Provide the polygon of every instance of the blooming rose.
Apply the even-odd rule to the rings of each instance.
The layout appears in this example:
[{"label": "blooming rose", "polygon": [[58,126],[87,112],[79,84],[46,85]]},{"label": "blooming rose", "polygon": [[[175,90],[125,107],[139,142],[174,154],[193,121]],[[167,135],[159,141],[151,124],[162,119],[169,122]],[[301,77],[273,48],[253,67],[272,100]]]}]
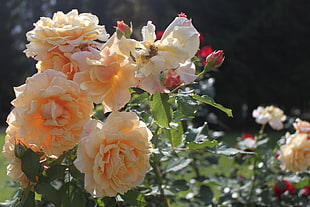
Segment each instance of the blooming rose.
[{"label": "blooming rose", "polygon": [[21,188],[26,188],[30,182],[27,177],[23,172],[21,168],[21,160],[15,156],[15,145],[19,142],[20,142],[24,143],[23,140],[16,137],[16,133],[18,128],[13,126],[9,126],[6,131],[5,141],[2,152],[3,156],[8,160],[9,164],[7,167],[7,174],[10,178],[19,183],[20,183]]},{"label": "blooming rose", "polygon": [[[139,87],[151,93],[162,92],[169,92],[160,81],[160,72],[167,70],[174,69],[177,73],[190,68],[190,73],[185,73],[189,75],[189,77],[182,76],[180,80],[187,84],[192,82],[196,79],[195,72],[195,66],[189,61],[196,53],[199,48],[199,32],[195,29],[190,20],[185,17],[177,17],[167,28],[162,36],[160,40],[156,40],[155,27],[150,20],[142,29],[142,33],[143,41],[139,42],[134,40],[126,40],[131,42],[131,49],[127,54],[131,53],[135,59],[138,65],[138,70],[136,75]],[[184,63],[183,67],[180,66]],[[188,66],[184,67],[184,65]]]},{"label": "blooming rose", "polygon": [[43,148],[46,154],[58,156],[63,152],[73,147],[78,141],[83,128],[84,123],[90,120],[91,112],[92,114],[93,105],[85,94],[81,92],[79,86],[74,82],[66,79],[65,74],[54,70],[46,70],[27,79],[25,84],[15,88],[16,99],[12,101],[14,108],[8,116],[8,124],[19,128],[15,136],[24,139],[27,143],[36,145]]},{"label": "blooming rose", "polygon": [[78,65],[81,71],[75,74],[74,81],[80,84],[81,89],[87,91],[92,101],[97,104],[102,103],[104,108],[104,112],[108,112],[120,109],[122,107],[130,101],[130,93],[129,88],[135,86],[135,74],[136,68],[129,59],[129,58],[115,52],[111,52],[109,47],[105,47],[100,51],[93,49],[89,51],[80,52],[72,55],[72,58],[78,62]]},{"label": "blooming rose", "polygon": [[24,51],[28,57],[33,57],[37,60],[42,60],[47,54],[49,52],[57,48],[64,53],[69,53],[73,51],[77,47],[84,44],[92,44],[96,40],[106,41],[108,37],[104,26],[98,25],[99,21],[97,17],[89,13],[78,14],[78,11],[75,9],[66,14],[60,11],[55,13],[52,19],[47,17],[41,17],[39,21],[34,24],[34,29],[26,33],[27,39],[30,43],[26,45],[27,49]]},{"label": "blooming rose", "polygon": [[282,122],[286,120],[286,116],[281,109],[274,106],[270,106],[264,107],[260,106],[256,109],[252,111],[254,112],[252,114],[258,124],[264,124],[269,123],[269,124],[272,128],[276,130],[280,130],[283,128],[283,124]]},{"label": "blooming rose", "polygon": [[83,173],[85,173],[85,189],[95,197],[114,196],[118,193],[122,194],[141,183],[144,179],[146,172],[150,169],[149,161],[149,157],[151,145],[150,141],[152,135],[146,124],[139,120],[136,114],[132,112],[118,112],[116,111],[111,113],[104,124],[98,120],[90,120],[84,127],[84,131],[81,138],[77,153],[77,158],[74,162],[75,166]]},{"label": "blooming rose", "polygon": [[296,133],[294,134],[287,134],[286,136],[287,140],[286,144],[281,146],[280,149],[280,154],[278,158],[281,161],[282,167],[285,170],[291,171],[297,173],[305,171],[310,165],[310,141],[307,134],[300,133]]}]

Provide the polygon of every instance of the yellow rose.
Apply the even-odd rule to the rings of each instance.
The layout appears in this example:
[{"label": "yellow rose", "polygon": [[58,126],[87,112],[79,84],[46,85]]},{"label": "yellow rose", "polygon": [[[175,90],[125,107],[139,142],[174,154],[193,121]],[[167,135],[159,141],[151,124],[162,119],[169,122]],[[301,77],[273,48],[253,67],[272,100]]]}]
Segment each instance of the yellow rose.
[{"label": "yellow rose", "polygon": [[146,124],[139,120],[136,114],[132,112],[112,112],[107,119],[105,123],[97,120],[91,120],[84,126],[84,130],[78,147],[77,158],[74,163],[79,170],[85,174],[85,189],[96,197],[102,197],[107,196],[112,197],[117,195],[117,193],[123,194],[130,189],[142,183],[146,173],[150,169],[149,158],[151,145],[150,141],[152,135]]},{"label": "yellow rose", "polygon": [[33,57],[37,60],[41,60],[45,57],[47,53],[57,48],[63,52],[72,52],[75,47],[79,47],[83,44],[92,44],[94,40],[106,41],[108,37],[104,26],[98,25],[99,21],[97,17],[89,13],[78,14],[78,11],[74,9],[66,14],[60,11],[56,12],[53,16],[52,19],[47,17],[41,17],[34,25],[34,29],[30,31],[26,34],[27,39],[30,43],[26,45],[27,49],[24,51],[28,57]]},{"label": "yellow rose", "polygon": [[129,102],[131,96],[129,88],[135,86],[135,67],[125,56],[115,53],[111,53],[108,46],[101,51],[98,51],[94,49],[89,51],[90,52],[85,51],[73,54],[72,58],[77,61],[81,72],[76,73],[73,80],[80,84],[80,88],[86,91],[90,97],[91,101],[98,104],[101,102],[104,108],[104,112],[108,112],[118,110],[124,106],[125,104]]},{"label": "yellow rose", "polygon": [[16,98],[12,102],[14,108],[8,116],[8,124],[19,128],[17,132],[17,136],[25,140],[27,143],[36,145],[43,148],[46,154],[50,156],[52,155],[59,156],[65,151],[70,149],[77,144],[84,125],[89,120],[92,113],[93,105],[87,98],[86,94],[82,93],[78,85],[74,82],[66,79],[65,74],[54,70],[46,70],[27,79],[25,84],[15,88]]},{"label": "yellow rose", "polygon": [[306,134],[300,133],[297,133],[293,134],[287,134],[287,143],[280,148],[280,155],[278,159],[281,161],[283,169],[297,173],[306,171],[307,169],[310,165],[310,140],[308,135]]}]

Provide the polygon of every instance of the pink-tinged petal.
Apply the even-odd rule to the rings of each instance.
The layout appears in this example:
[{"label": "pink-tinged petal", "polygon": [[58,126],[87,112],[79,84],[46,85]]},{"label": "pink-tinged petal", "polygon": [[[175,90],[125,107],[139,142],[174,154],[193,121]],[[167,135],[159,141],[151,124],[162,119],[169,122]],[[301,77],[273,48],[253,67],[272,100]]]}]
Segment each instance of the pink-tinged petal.
[{"label": "pink-tinged petal", "polygon": [[169,93],[170,91],[163,86],[160,82],[159,76],[157,75],[151,75],[147,77],[142,79],[137,79],[137,87],[138,87],[150,93],[150,94],[157,93]]},{"label": "pink-tinged petal", "polygon": [[195,74],[196,68],[194,64],[190,61],[186,61],[185,63],[180,65],[180,66],[176,71],[180,76],[181,81],[182,81],[186,84],[188,84],[194,82],[197,77]]}]

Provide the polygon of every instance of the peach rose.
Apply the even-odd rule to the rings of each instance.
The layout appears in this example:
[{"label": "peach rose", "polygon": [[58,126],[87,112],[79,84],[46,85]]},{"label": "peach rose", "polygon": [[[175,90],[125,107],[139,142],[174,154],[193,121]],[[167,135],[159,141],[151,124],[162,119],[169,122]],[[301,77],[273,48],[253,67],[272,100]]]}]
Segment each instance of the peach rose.
[{"label": "peach rose", "polygon": [[57,49],[56,49],[46,54],[48,55],[36,64],[36,66],[39,72],[42,72],[49,69],[53,69],[62,72],[67,75],[67,79],[72,80],[75,73],[79,71],[79,69],[76,63],[71,58],[72,53],[64,53]]},{"label": "peach rose", "polygon": [[107,34],[104,26],[98,25],[99,21],[97,17],[89,13],[78,14],[78,11],[75,9],[65,14],[60,11],[56,12],[53,16],[52,19],[47,17],[41,17],[34,25],[34,29],[30,31],[26,34],[27,39],[30,43],[26,45],[27,49],[24,51],[27,57],[33,57],[37,60],[42,60],[47,54],[49,52],[57,48],[61,51],[65,53],[69,53],[73,51],[75,47],[78,47],[83,44],[92,44],[95,40],[106,41],[108,38],[108,34]]},{"label": "peach rose", "polygon": [[12,101],[14,108],[8,116],[8,124],[18,127],[17,136],[23,139],[30,144],[35,144],[40,147],[42,147],[47,155],[52,155],[59,156],[65,151],[71,149],[78,141],[84,125],[89,120],[92,113],[93,105],[88,99],[85,93],[81,93],[79,86],[74,82],[66,79],[65,74],[54,70],[46,70],[27,79],[25,84],[15,88],[16,99]]},{"label": "peach rose", "polygon": [[290,171],[297,173],[306,171],[307,169],[310,165],[310,140],[308,135],[306,134],[300,133],[297,133],[293,134],[287,134],[286,136],[287,140],[286,144],[280,147],[280,154],[278,158],[281,162],[282,166],[282,169]]},{"label": "peach rose", "polygon": [[74,162],[75,166],[83,173],[85,173],[85,189],[95,197],[102,197],[107,196],[112,197],[117,195],[117,193],[123,194],[130,189],[142,183],[146,173],[150,169],[149,159],[152,135],[146,124],[139,120],[136,114],[132,112],[119,112],[115,111],[110,114],[105,123],[97,120],[91,120],[84,126],[84,130],[78,147],[77,158]]},{"label": "peach rose", "polygon": [[27,177],[23,172],[21,168],[21,160],[15,156],[15,146],[19,141],[24,142],[15,136],[18,128],[13,126],[9,126],[6,131],[5,141],[2,152],[3,156],[8,160],[9,164],[7,167],[7,175],[13,180],[19,183],[20,183],[21,188],[25,188],[29,185],[29,181]]},{"label": "peach rose", "polygon": [[135,66],[125,56],[115,53],[116,52],[111,53],[109,48],[105,47],[102,51],[94,50],[86,51],[73,54],[72,58],[77,61],[81,72],[76,73],[73,80],[79,84],[81,89],[86,91],[90,97],[91,101],[98,104],[101,102],[104,108],[104,112],[108,112],[121,109],[129,101],[131,96],[129,89],[135,85]]}]

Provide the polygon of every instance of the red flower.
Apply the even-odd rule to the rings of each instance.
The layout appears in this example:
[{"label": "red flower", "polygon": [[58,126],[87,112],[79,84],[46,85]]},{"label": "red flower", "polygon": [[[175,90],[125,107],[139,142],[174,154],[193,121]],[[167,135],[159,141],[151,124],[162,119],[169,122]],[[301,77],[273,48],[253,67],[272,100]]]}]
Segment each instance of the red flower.
[{"label": "red flower", "polygon": [[255,140],[257,139],[250,134],[244,134],[243,137],[243,139],[250,139]]},{"label": "red flower", "polygon": [[160,40],[163,35],[165,31],[164,30],[156,32],[156,40]]},{"label": "red flower", "polygon": [[304,193],[306,196],[310,196],[310,185],[305,187],[304,188]]},{"label": "red flower", "polygon": [[206,63],[206,57],[208,57],[213,51],[212,47],[210,46],[204,46],[203,48],[199,50],[196,54],[196,56],[202,59],[203,61],[204,66]]},{"label": "red flower", "polygon": [[284,180],[282,181],[281,181],[277,183],[273,186],[273,190],[276,197],[280,200],[281,200],[281,195],[287,191],[289,191],[290,195],[294,195],[295,188],[294,187],[289,181],[285,180]]}]

